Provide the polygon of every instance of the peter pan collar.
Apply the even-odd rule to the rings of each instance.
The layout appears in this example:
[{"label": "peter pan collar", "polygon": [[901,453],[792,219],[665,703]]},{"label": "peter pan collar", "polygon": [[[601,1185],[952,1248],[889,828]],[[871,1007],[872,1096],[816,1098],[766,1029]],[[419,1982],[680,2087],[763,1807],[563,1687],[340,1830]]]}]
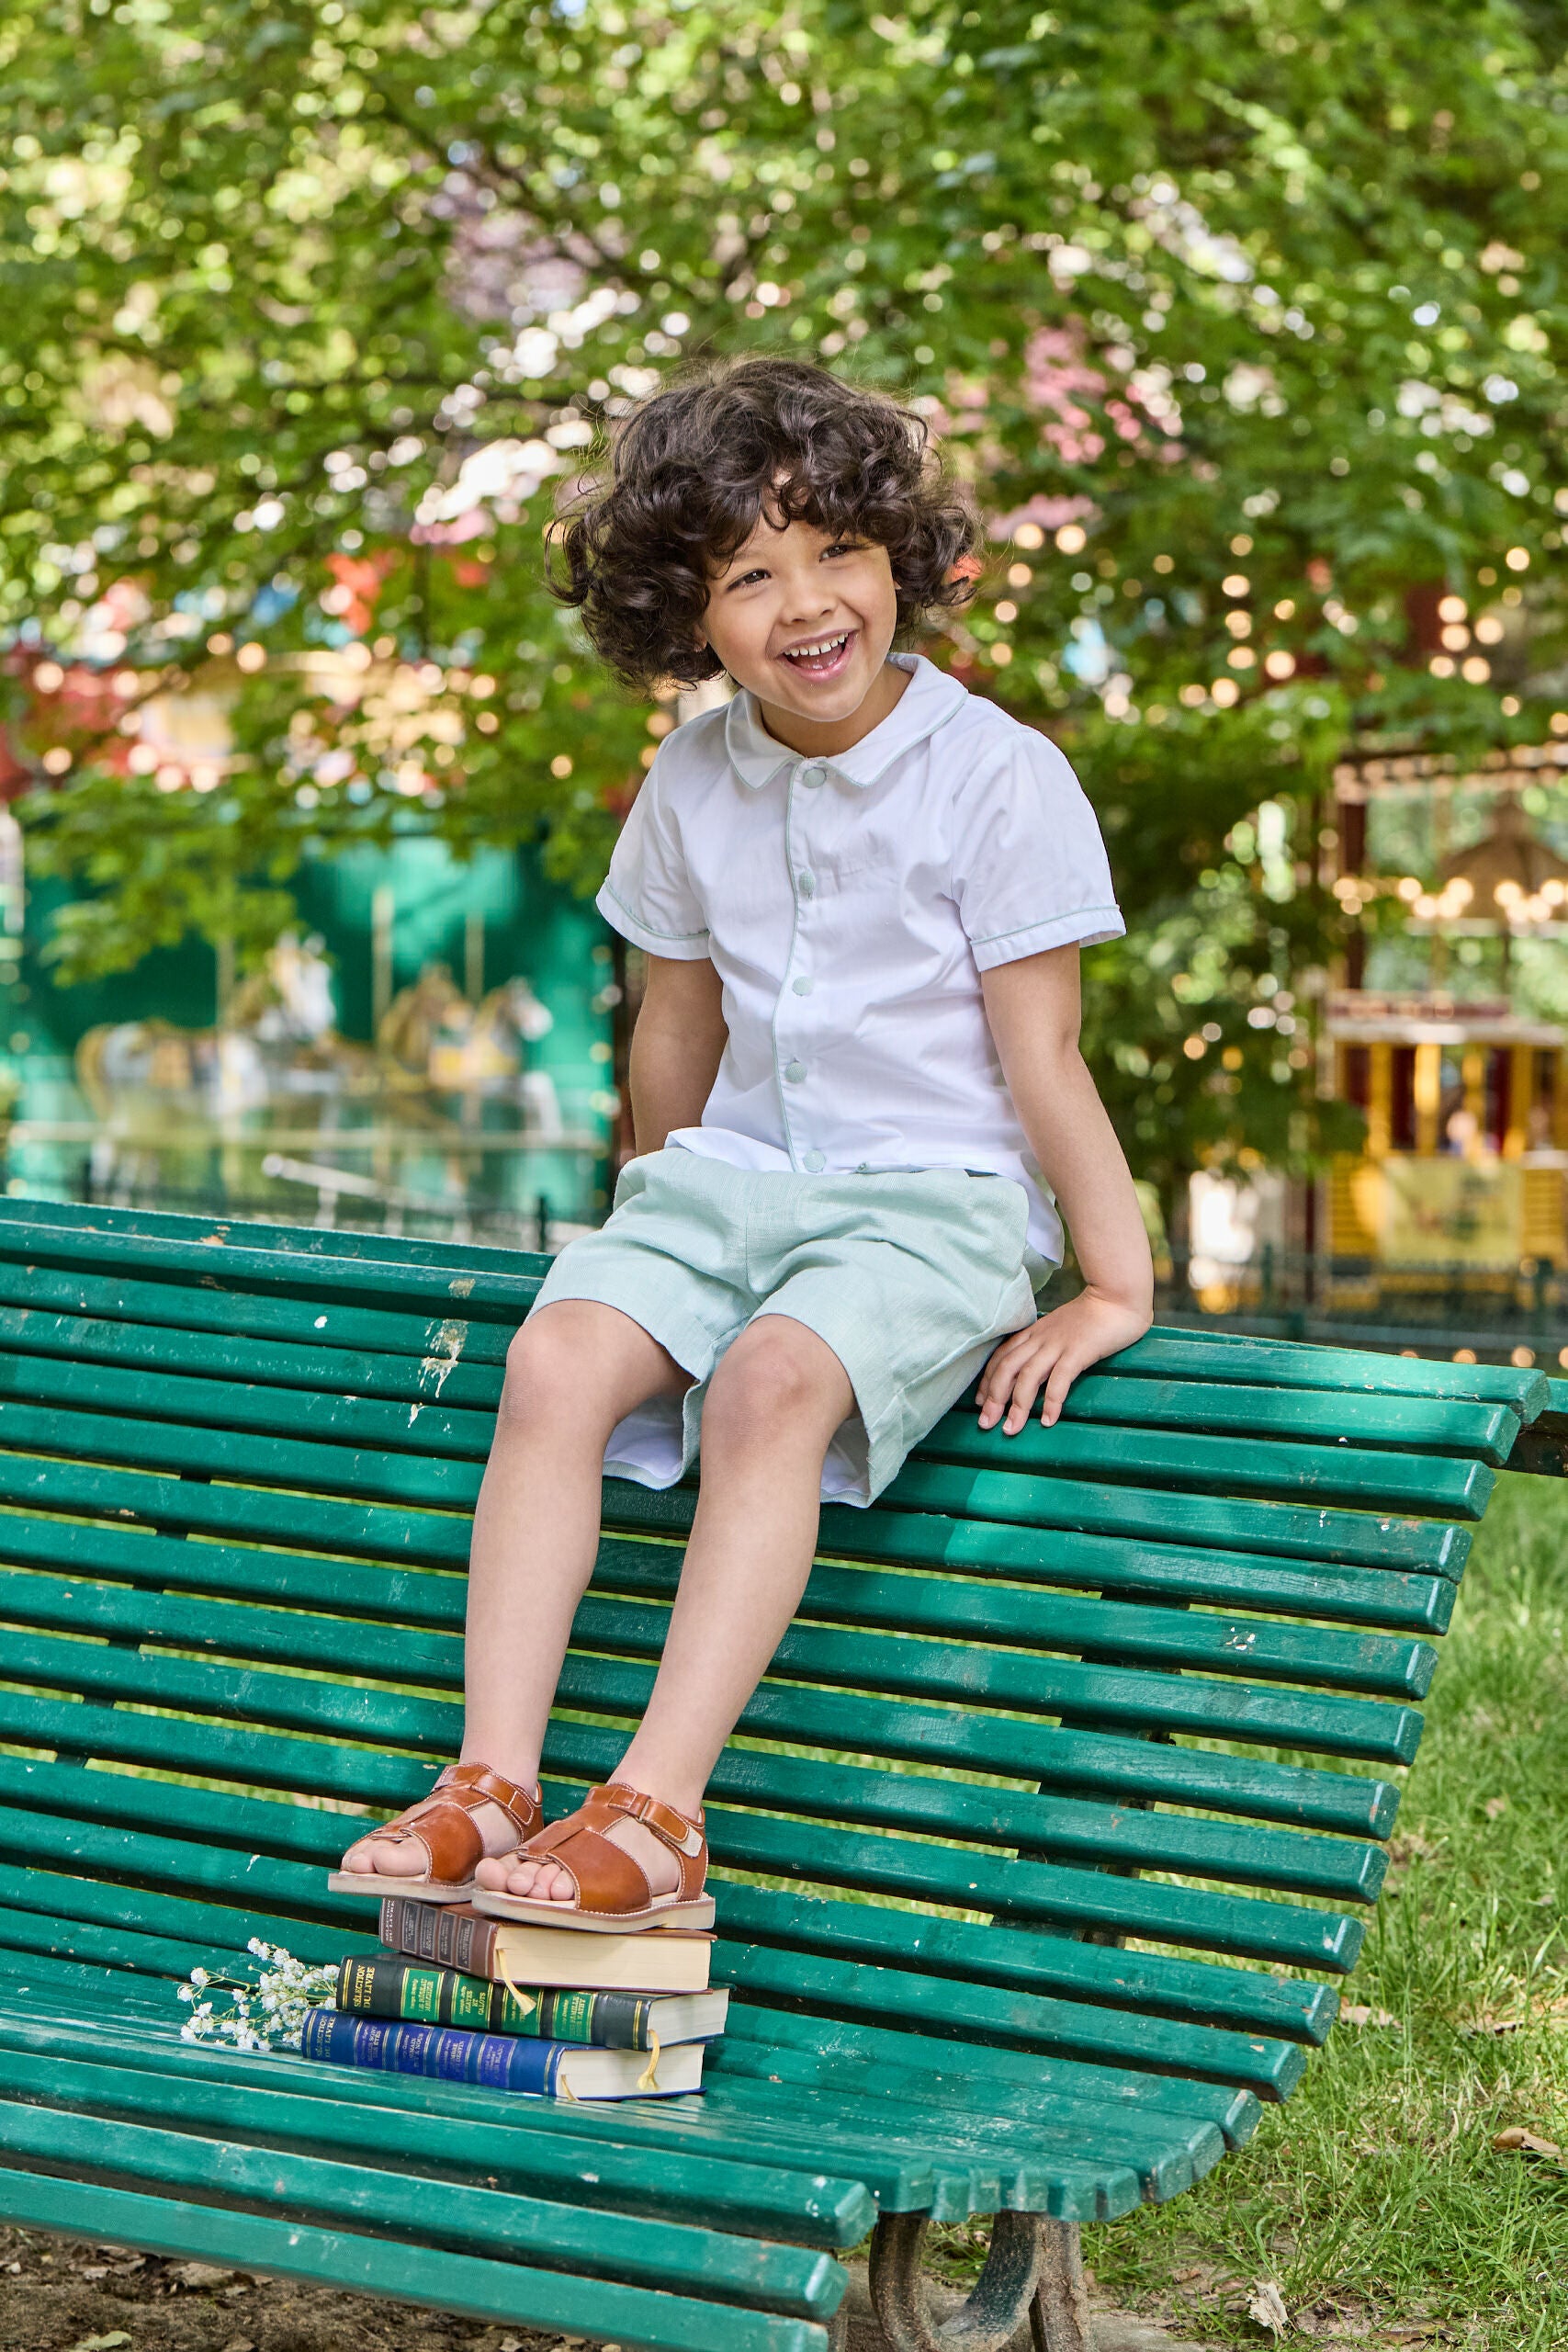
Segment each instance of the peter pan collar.
[{"label": "peter pan collar", "polygon": [[[966,690],[921,655],[891,655],[891,661],[911,673],[911,682],[890,714],[848,752],[812,762],[845,782],[862,789],[877,781],[893,762],[925,741],[955,714],[966,698]],[[763,726],[754,695],[742,689],[728,706],[725,727],[727,752],[736,774],[749,787],[759,788],[772,780],[783,767],[802,761],[804,757],[780,743]]]}]

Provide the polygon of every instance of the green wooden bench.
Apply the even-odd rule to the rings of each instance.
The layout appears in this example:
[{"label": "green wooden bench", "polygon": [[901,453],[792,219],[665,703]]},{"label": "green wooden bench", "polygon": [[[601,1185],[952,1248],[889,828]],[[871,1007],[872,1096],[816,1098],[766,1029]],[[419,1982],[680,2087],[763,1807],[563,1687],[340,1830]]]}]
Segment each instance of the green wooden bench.
[{"label": "green wooden bench", "polygon": [[[711,1789],[721,1979],[736,1995],[700,2099],[563,2107],[182,2044],[172,1978],[231,1965],[254,1933],[318,1961],[371,1946],[374,1915],[324,1883],[360,1812],[400,1807],[457,1749],[466,1541],[510,1335],[533,1298],[541,1261],[502,1252],[6,1200],[0,1206],[0,2215],[20,2224],[243,2266],[670,2352],[803,2352],[843,2340],[841,2253],[874,2226],[872,2288],[897,2352],[1002,2346],[1026,2314],[1048,2352],[1083,2352],[1078,2225],[1178,2194],[1245,2141],[1327,2033],[1374,1898],[1436,1653],[1495,1471],[1549,1396],[1540,1375],[1161,1330],[1077,1385],[1061,1425],[1006,1439],[950,1415],[871,1513],[829,1509],[808,1595]],[[599,1573],[580,1614],[545,1761],[553,1811],[609,1769],[650,1684],[694,1497],[609,1483]],[[918,2280],[928,2224],[996,2214],[990,2259],[962,2326],[932,2323]]]}]

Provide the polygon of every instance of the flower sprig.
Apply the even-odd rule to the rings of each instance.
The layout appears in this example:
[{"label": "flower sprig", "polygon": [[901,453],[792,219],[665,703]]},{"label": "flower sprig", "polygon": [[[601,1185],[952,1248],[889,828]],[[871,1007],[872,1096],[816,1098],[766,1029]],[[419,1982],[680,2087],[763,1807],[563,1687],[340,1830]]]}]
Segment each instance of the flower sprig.
[{"label": "flower sprig", "polygon": [[283,1948],[253,1937],[246,1951],[263,1964],[254,1979],[215,1975],[201,1966],[193,1967],[187,1981],[178,1987],[176,1998],[191,2007],[191,2015],[180,2028],[180,2038],[188,2043],[222,2042],[240,2052],[259,2054],[300,2047],[304,2020],[312,2007],[333,2006],[338,1970],[333,1965],[315,1966],[301,1962]]}]

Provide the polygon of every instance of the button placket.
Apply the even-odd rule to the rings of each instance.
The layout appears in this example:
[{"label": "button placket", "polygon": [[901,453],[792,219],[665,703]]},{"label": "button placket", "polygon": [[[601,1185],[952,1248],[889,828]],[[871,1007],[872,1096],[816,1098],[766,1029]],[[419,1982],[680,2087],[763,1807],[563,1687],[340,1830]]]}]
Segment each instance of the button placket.
[{"label": "button placket", "polygon": [[[795,786],[812,781],[804,764],[797,764],[790,774],[785,804],[785,856],[792,881],[795,908],[789,952],[774,1004],[772,1026],[775,1082],[784,1138],[792,1159],[809,1169],[824,1164],[820,1153],[799,1153],[788,1107],[788,1091],[807,1078],[806,1065],[795,1055],[781,1067],[784,1046],[780,1035],[781,1017],[786,1010],[784,982],[796,957],[807,905],[815,893],[815,875],[800,857],[801,845],[796,837],[797,807]],[[790,992],[796,996],[809,992],[809,985],[805,991],[795,986]]]}]

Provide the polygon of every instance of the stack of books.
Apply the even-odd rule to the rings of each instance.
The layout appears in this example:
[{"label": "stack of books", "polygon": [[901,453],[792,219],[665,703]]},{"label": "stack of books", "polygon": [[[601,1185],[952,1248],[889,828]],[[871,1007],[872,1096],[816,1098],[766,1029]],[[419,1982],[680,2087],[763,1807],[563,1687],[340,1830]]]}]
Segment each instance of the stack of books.
[{"label": "stack of books", "polygon": [[303,2054],[331,2063],[413,2074],[574,2102],[690,2093],[700,2087],[705,2043],[724,2030],[729,1994],[709,1988],[712,1934],[660,1928],[617,1936],[482,1918],[469,1905],[437,1906],[390,1895],[379,1906],[380,1955],[346,1957],[340,1964],[334,2007],[313,2009],[305,2019]]}]

